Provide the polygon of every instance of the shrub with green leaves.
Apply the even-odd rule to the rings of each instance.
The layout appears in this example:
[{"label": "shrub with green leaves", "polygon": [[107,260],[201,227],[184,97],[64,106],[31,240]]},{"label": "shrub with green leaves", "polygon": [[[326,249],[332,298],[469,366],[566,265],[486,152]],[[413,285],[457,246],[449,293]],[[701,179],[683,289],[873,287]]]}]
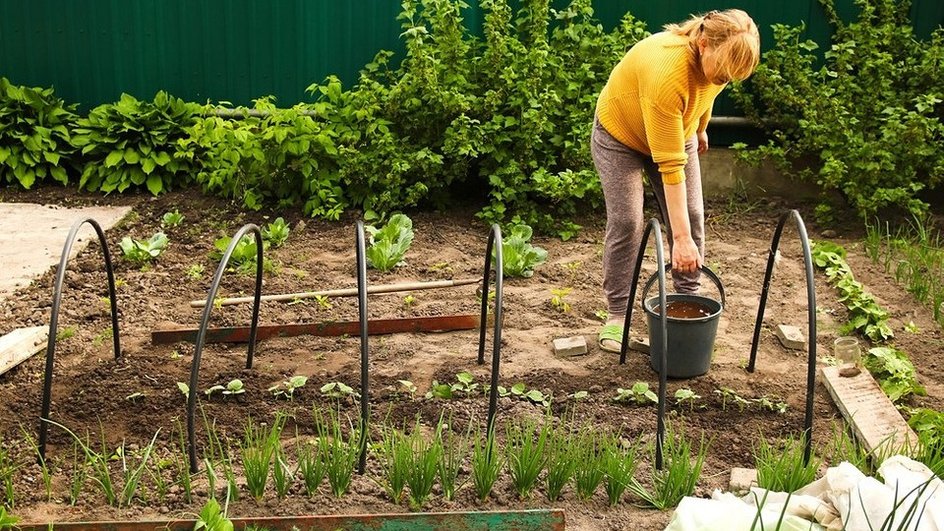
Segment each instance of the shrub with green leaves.
[{"label": "shrub with green leaves", "polygon": [[118,243],[124,259],[135,264],[142,265],[152,261],[159,257],[168,246],[169,240],[167,236],[162,232],[158,232],[146,241],[140,241],[129,237],[125,237]]},{"label": "shrub with green leaves", "polygon": [[[840,192],[861,215],[870,215],[886,207],[897,207],[916,214],[927,209],[919,194],[937,187],[944,176],[944,126],[941,103],[944,74],[940,59],[944,54],[944,29],[937,29],[927,41],[916,38],[909,14],[911,3],[892,0],[854,0],[859,12],[856,21],[847,24],[838,17],[834,0],[820,0],[833,29],[832,45],[819,58],[815,41],[801,40],[805,26],[774,25],[775,47],[764,54],[759,67],[747,83],[735,87],[734,96],[749,116],[764,127],[772,138],[766,145],[743,153],[748,161],[770,158],[786,173]],[[829,212],[828,207],[819,209],[820,214]]]},{"label": "shrub with green leaves", "polygon": [[370,225],[365,227],[369,241],[369,246],[366,250],[366,257],[369,266],[384,272],[389,271],[401,263],[413,240],[412,220],[404,214],[394,214],[384,226],[380,228]]},{"label": "shrub with green leaves", "polygon": [[65,166],[75,150],[71,144],[71,136],[76,118],[74,104],[65,104],[63,100],[55,97],[53,88],[33,88],[13,85],[5,77],[0,77],[0,182],[17,183],[28,190],[35,182],[52,179],[62,184],[68,184],[69,178]]},{"label": "shrub with green leaves", "polygon": [[547,258],[547,251],[543,248],[534,246],[530,243],[533,233],[532,228],[527,225],[520,224],[512,226],[507,235],[503,236],[502,246],[503,262],[503,272],[505,276],[530,278],[534,272],[534,268],[544,263]]},{"label": "shrub with green leaves", "polygon": [[115,191],[122,192],[131,187],[145,186],[152,194],[157,195],[174,187],[191,181],[191,164],[189,159],[178,155],[176,146],[178,141],[189,136],[185,129],[193,124],[202,107],[159,91],[152,102],[141,101],[124,93],[118,102],[99,106],[91,110],[88,116],[78,120],[72,140],[73,145],[81,150],[84,166],[79,184],[80,188],[108,193]]},{"label": "shrub with green leaves", "polygon": [[266,203],[279,207],[302,203],[305,214],[336,220],[347,205],[343,197],[337,166],[338,151],[333,126],[309,115],[301,103],[290,109],[277,109],[271,96],[255,99],[253,110],[264,111],[265,117],[250,117],[247,108],[236,109],[245,112],[243,119],[233,120],[213,115],[198,118],[187,129],[188,136],[176,142],[180,157],[191,159],[196,170],[196,180],[205,190],[241,201],[248,208],[258,210]]}]

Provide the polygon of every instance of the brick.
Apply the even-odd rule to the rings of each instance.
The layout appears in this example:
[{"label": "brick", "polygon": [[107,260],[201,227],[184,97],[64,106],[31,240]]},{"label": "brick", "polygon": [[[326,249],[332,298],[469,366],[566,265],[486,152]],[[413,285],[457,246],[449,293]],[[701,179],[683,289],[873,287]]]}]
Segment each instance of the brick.
[{"label": "brick", "polygon": [[757,471],[754,469],[741,468],[735,467],[731,471],[729,486],[731,492],[736,494],[748,492],[751,487],[757,486]]},{"label": "brick", "polygon": [[571,337],[554,339],[553,341],[554,351],[557,356],[568,357],[578,356],[587,354],[588,350],[586,339],[582,336],[575,336]]},{"label": "brick", "polygon": [[782,324],[777,326],[775,333],[781,343],[785,348],[797,350],[807,350],[807,342],[803,333],[798,327],[790,325],[784,325]]}]

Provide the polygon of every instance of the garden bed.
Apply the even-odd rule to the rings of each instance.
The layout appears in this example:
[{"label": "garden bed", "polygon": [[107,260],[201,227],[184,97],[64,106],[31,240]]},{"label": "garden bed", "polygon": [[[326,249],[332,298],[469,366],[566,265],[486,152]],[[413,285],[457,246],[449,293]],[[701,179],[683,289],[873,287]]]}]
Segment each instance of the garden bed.
[{"label": "garden bed", "polygon": [[[264,294],[352,287],[356,284],[354,215],[333,223],[304,218],[299,212],[245,212],[220,200],[185,191],[156,198],[77,196],[70,190],[46,188],[33,192],[4,191],[4,200],[80,204],[104,202],[134,205],[134,212],[107,235],[116,265],[123,360],[112,360],[106,278],[95,244],[70,263],[61,310],[51,419],[96,441],[102,431],[112,450],[124,441],[130,453],[145,446],[160,427],[154,457],[171,462],[177,453],[178,421],[185,422],[185,400],[176,383],[189,380],[192,344],[151,345],[150,332],[157,328],[198,325],[201,310],[188,302],[204,298],[218,262],[209,256],[218,237],[231,235],[245,222],[264,223],[282,215],[293,229],[284,247],[268,252],[278,272],[265,274]],[[734,202],[709,207],[707,263],[723,280],[727,295],[710,372],[700,378],[669,382],[668,395],[687,387],[702,397],[693,410],[669,400],[669,418],[683,418],[685,431],[696,438],[703,432],[712,440],[697,494],[726,487],[731,467],[752,467],[756,440],[796,434],[802,429],[807,353],[783,349],[771,329],[782,322],[805,328],[807,307],[801,248],[792,228],[787,229],[770,295],[755,374],[744,371],[771,237],[780,214],[789,207],[779,199],[752,205]],[[535,238],[550,256],[531,279],[505,279],[501,385],[519,383],[550,396],[553,414],[648,442],[655,438],[656,408],[613,402],[616,391],[641,380],[656,389],[658,380],[644,356],[631,352],[625,365],[594,345],[603,303],[601,271],[603,218],[589,217],[574,240]],[[297,337],[268,339],[259,344],[253,369],[245,371],[245,345],[207,345],[203,351],[200,390],[240,378],[247,392],[233,397],[199,395],[206,414],[235,445],[249,419],[269,423],[277,410],[292,413],[284,434],[313,434],[312,405],[327,411],[339,402],[318,392],[324,383],[341,382],[357,390],[360,381],[358,337]],[[40,409],[43,359],[40,354],[0,378],[0,432],[23,466],[16,474],[16,514],[25,522],[193,517],[207,498],[206,485],[197,479],[194,501],[185,503],[178,487],[159,500],[149,479],[143,480],[145,497],[120,510],[107,506],[96,489],[88,484],[75,507],[67,505],[73,445],[70,435],[54,426],[50,431],[53,501],[46,501],[38,466],[32,464],[20,430],[36,433]],[[480,386],[488,381],[488,365],[476,365],[478,332],[462,331],[437,334],[400,334],[370,337],[371,424],[411,425],[418,415],[425,425],[434,425],[444,412],[460,428],[483,425],[488,401],[482,393],[447,400],[423,398],[433,381],[455,383],[457,373],[468,370]],[[480,277],[488,231],[470,208],[441,213],[412,214],[415,238],[404,265],[387,274],[369,270],[370,284]],[[936,405],[944,398],[944,368],[938,360],[944,341],[930,314],[866,258],[853,239],[861,234],[840,235],[835,239],[849,248],[848,260],[856,276],[891,313],[896,346],[910,356],[929,395],[912,399],[915,405]],[[592,529],[662,529],[670,514],[639,508],[627,501],[608,509],[602,489],[589,501],[580,501],[567,489],[562,502],[548,503],[539,490],[530,500],[519,501],[505,473],[487,503],[479,503],[467,487],[452,502],[436,497],[423,508],[428,511],[563,508],[569,527]],[[407,504],[393,504],[370,476],[379,476],[377,461],[369,458],[367,477],[355,476],[351,493],[337,500],[325,487],[311,498],[297,485],[284,501],[269,492],[261,503],[246,495],[229,505],[230,516],[282,515],[408,511]],[[370,296],[370,318],[429,316],[479,312],[473,285],[432,291]],[[357,319],[356,297],[262,304],[261,324]],[[0,332],[49,323],[53,272],[0,304]],[[171,242],[166,252],[144,269],[119,259],[118,241],[126,235],[144,240],[160,229],[161,215],[176,208],[185,216],[182,226],[165,230]],[[825,356],[846,315],[831,286],[817,276],[818,350]],[[814,446],[826,453],[839,414],[819,382],[815,392]],[[505,396],[498,403],[499,434],[506,419],[542,416],[542,406]],[[556,337],[583,335],[591,346],[588,356],[555,358],[550,342]],[[214,309],[212,326],[248,325],[251,305]],[[233,272],[223,277],[221,296],[251,295],[253,277]],[[273,396],[267,389],[297,374],[310,377],[291,401]],[[742,410],[729,402],[722,408],[722,387],[752,402]],[[354,399],[342,399],[341,410],[356,422],[359,407]],[[761,397],[788,405],[785,414],[761,408]],[[645,483],[653,462],[643,452],[637,476]],[[633,335],[645,335],[642,312],[634,312]],[[412,381],[418,390],[412,397],[398,380]],[[903,331],[909,321],[917,325],[918,334]],[[815,226],[809,226],[812,238],[822,238]],[[567,396],[587,390],[582,401]]]}]

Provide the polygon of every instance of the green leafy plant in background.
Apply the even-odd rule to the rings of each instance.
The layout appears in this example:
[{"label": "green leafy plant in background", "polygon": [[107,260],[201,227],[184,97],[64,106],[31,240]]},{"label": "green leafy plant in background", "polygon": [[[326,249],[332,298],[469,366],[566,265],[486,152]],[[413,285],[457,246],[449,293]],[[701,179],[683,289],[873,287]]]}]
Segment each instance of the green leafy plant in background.
[{"label": "green leafy plant in background", "polygon": [[944,412],[937,411],[926,408],[920,408],[912,412],[908,422],[918,435],[919,440],[917,451],[913,453],[913,457],[926,465],[939,477],[944,477]]},{"label": "green leafy plant in background", "polygon": [[412,220],[404,214],[394,214],[385,225],[380,228],[370,225],[365,227],[370,244],[366,250],[368,265],[383,272],[389,271],[401,263],[413,240]]},{"label": "green leafy plant in background", "polygon": [[[256,239],[250,235],[244,235],[235,246],[230,258],[229,263],[237,272],[245,274],[254,274],[256,270],[257,250]],[[210,258],[216,260],[220,260],[232,241],[232,237],[224,236],[214,241],[214,250],[210,253]],[[274,266],[269,259],[263,254],[263,270],[272,272]],[[264,240],[263,245],[265,251],[266,244]]]},{"label": "green leafy plant in background", "polygon": [[921,192],[936,188],[944,175],[944,126],[941,109],[944,74],[940,59],[944,54],[944,30],[938,28],[927,41],[916,38],[909,14],[911,3],[892,0],[855,0],[859,17],[849,24],[839,19],[834,0],[821,0],[833,30],[832,45],[819,57],[815,41],[803,40],[804,26],[773,25],[775,46],[765,53],[756,72],[747,83],[735,86],[734,96],[748,115],[766,129],[772,140],[755,150],[744,150],[745,159],[756,162],[764,157],[774,161],[783,172],[823,186],[824,190],[837,190],[864,218],[891,206],[917,215],[928,209]]},{"label": "green leafy plant in background", "polygon": [[145,241],[136,240],[130,237],[124,237],[119,243],[123,258],[135,264],[142,265],[152,261],[159,257],[168,246],[169,240],[167,236],[162,232],[158,232]]},{"label": "green leafy plant in background", "polygon": [[884,392],[895,403],[911,394],[924,395],[926,390],[917,380],[917,374],[914,366],[905,353],[891,346],[880,346],[869,349],[863,359],[864,366],[875,376]]},{"label": "green leafy plant in background", "polygon": [[152,102],[141,101],[124,93],[118,102],[99,106],[91,110],[88,116],[78,120],[72,140],[73,145],[79,149],[85,163],[79,183],[80,188],[91,191],[122,192],[131,187],[144,187],[155,195],[191,181],[192,168],[189,159],[177,156],[177,141],[189,136],[185,129],[194,123],[202,107],[159,91]]},{"label": "green leafy plant in background", "polygon": [[0,182],[17,184],[26,189],[31,188],[37,181],[54,180],[64,185],[70,181],[66,168],[75,150],[71,144],[72,129],[77,118],[74,104],[68,105],[61,99],[56,97],[52,88],[34,88],[13,85],[5,77],[0,77]]},{"label": "green leafy plant in background", "polygon": [[519,277],[530,278],[534,272],[534,268],[544,263],[547,258],[547,251],[540,247],[533,246],[530,242],[533,232],[529,225],[514,225],[503,238],[502,244],[503,262],[503,274],[509,277]]}]

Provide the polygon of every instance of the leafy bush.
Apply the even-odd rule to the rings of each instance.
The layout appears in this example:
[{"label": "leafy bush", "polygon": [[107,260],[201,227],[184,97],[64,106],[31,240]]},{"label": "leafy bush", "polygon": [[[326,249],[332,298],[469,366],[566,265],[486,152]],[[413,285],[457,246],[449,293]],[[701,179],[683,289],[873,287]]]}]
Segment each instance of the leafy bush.
[{"label": "leafy bush", "polygon": [[535,267],[544,263],[547,258],[547,251],[543,248],[534,246],[529,243],[533,233],[531,227],[519,224],[512,227],[507,236],[503,237],[502,245],[503,261],[503,274],[509,277],[522,277],[529,278],[533,275]]},{"label": "leafy bush", "polygon": [[899,207],[916,214],[928,208],[918,195],[924,190],[935,188],[944,176],[944,112],[941,88],[944,84],[944,29],[937,29],[928,42],[916,39],[909,16],[910,3],[891,0],[855,0],[860,12],[856,22],[845,24],[837,15],[833,0],[820,0],[835,31],[832,44],[819,61],[813,40],[800,40],[805,28],[774,24],[775,47],[766,53],[753,77],[733,93],[747,115],[765,127],[772,138],[765,146],[742,153],[747,160],[771,159],[788,174],[820,184],[826,190],[838,190],[860,214],[868,215],[887,207]]},{"label": "leafy bush", "polygon": [[240,120],[231,120],[213,115],[197,119],[187,130],[188,136],[177,141],[178,156],[192,158],[196,171],[196,180],[207,191],[240,200],[247,208],[258,209],[268,202],[279,207],[303,202],[304,211],[311,216],[337,219],[346,204],[340,186],[336,163],[338,152],[331,128],[309,116],[301,104],[289,109],[278,110],[270,96],[255,100],[254,109],[268,113],[264,118],[249,117],[248,109],[239,108],[246,115]]},{"label": "leafy bush", "polygon": [[63,100],[55,97],[53,88],[32,88],[12,85],[6,78],[0,77],[0,182],[17,183],[28,190],[35,182],[50,178],[63,184],[68,184],[68,175],[63,165],[75,151],[71,144],[71,130],[77,117],[73,112],[76,105],[66,105]]},{"label": "leafy bush", "polygon": [[185,128],[193,124],[197,113],[202,109],[198,104],[184,102],[161,91],[155,95],[153,102],[140,101],[125,93],[117,103],[100,105],[92,110],[86,118],[79,119],[72,139],[73,145],[81,149],[85,165],[79,184],[80,188],[108,193],[115,191],[122,192],[131,187],[145,186],[152,194],[157,195],[177,184],[186,184],[190,179],[190,161],[185,157],[176,156],[176,142],[187,135]]},{"label": "leafy bush", "polygon": [[381,271],[386,272],[401,263],[413,240],[412,221],[405,214],[394,214],[384,226],[378,229],[374,226],[366,226],[369,240],[369,246],[366,250],[366,257],[369,265]]}]

